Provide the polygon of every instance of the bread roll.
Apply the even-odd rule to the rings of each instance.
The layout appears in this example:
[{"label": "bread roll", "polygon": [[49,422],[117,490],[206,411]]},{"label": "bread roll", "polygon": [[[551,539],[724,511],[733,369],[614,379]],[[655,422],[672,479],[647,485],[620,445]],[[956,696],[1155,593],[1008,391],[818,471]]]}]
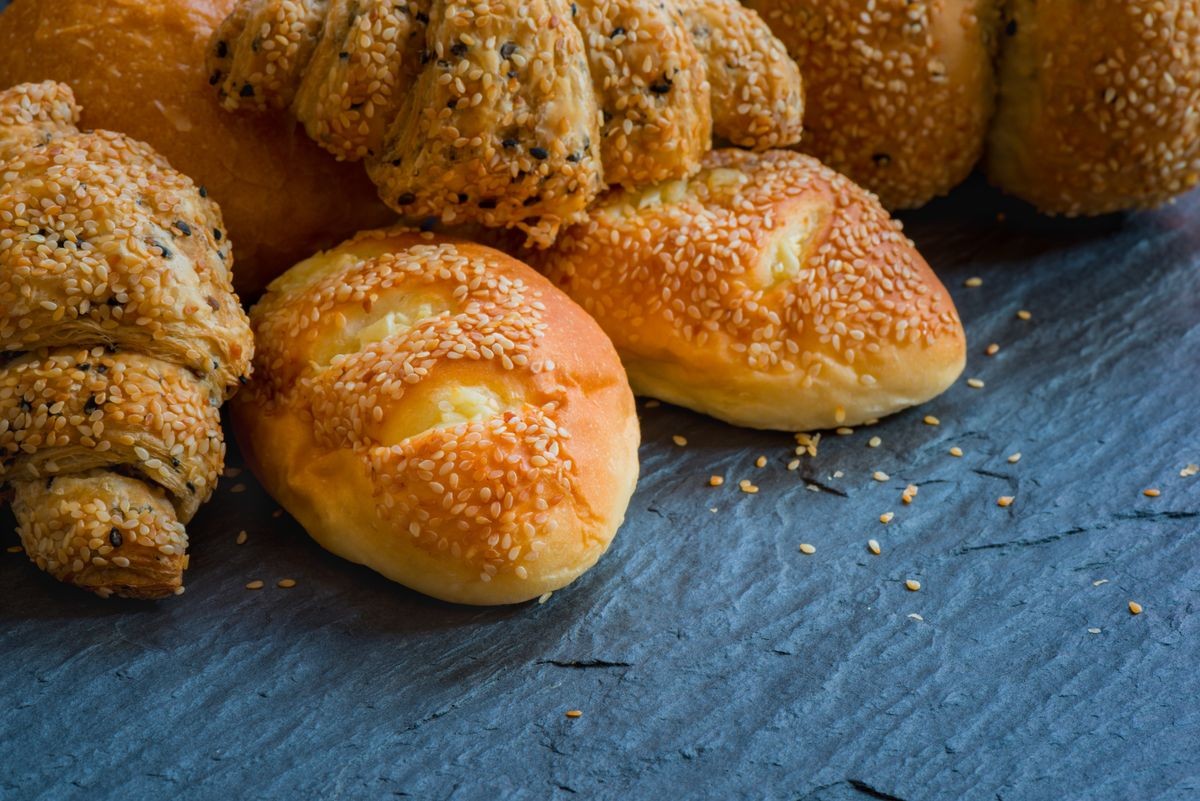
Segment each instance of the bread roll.
[{"label": "bread roll", "polygon": [[965,363],[964,333],[950,296],[909,241],[871,195],[811,157],[784,150],[758,154],[734,150],[713,151],[695,178],[662,184],[647,190],[614,192],[592,210],[589,222],[567,229],[552,250],[534,257],[547,276],[592,314],[614,340],[636,391],[752,428],[803,430],[858,424],[928,400],[949,387]]},{"label": "bread roll", "polygon": [[805,137],[801,148],[875,193],[888,209],[915,208],[950,190],[970,173],[982,153],[994,95],[992,65],[996,13],[994,0],[745,0],[745,4],[759,11],[799,65],[805,80],[807,108]]},{"label": "bread roll", "polygon": [[565,586],[603,555],[622,520],[636,480],[639,432],[632,395],[614,348],[593,320],[531,268],[499,252],[464,241],[396,229],[368,232],[300,264],[275,281],[250,316],[259,344],[255,380],[233,405],[236,430],[251,467],[271,494],[327,549],[430,596],[470,605],[520,602]]},{"label": "bread roll", "polygon": [[248,321],[231,286],[229,245],[216,204],[147,145],[110,131],[78,131],[78,109],[68,86],[46,81],[0,92],[0,491],[10,492],[23,546],[32,560],[55,577],[105,596],[156,598],[182,591],[182,573],[187,563],[185,525],[213,491],[224,462],[219,406],[247,378],[253,349]]},{"label": "bread roll", "polygon": [[474,0],[427,0],[405,3],[373,0],[242,0],[215,33],[209,52],[209,70],[223,105],[230,110],[291,109],[317,142],[341,159],[363,160],[384,201],[406,218],[524,230],[532,244],[548,245],[562,225],[583,219],[586,206],[608,185],[637,186],[694,173],[714,134],[760,149],[799,140],[802,90],[799,72],[761,19],[732,0],[688,0],[679,4],[633,0],[539,0],[481,3]]},{"label": "bread roll", "polygon": [[1002,188],[1033,203],[1043,211],[1073,215],[1094,214],[1159,204],[1200,182],[1200,0],[1056,0],[1052,2],[1015,1],[1009,4],[1004,47],[1000,64],[1000,94],[996,118],[992,126],[986,163],[989,178]]},{"label": "bread roll", "polygon": [[83,108],[83,126],[123,132],[153,147],[219,202],[237,252],[236,289],[252,297],[274,276],[320,247],[330,246],[359,228],[386,223],[395,217],[381,204],[360,168],[337,164],[312,143],[288,117],[278,114],[240,118],[221,111],[204,65],[210,32],[234,6],[234,0],[124,0],[112,2],[17,0],[0,15],[0,88],[27,81],[58,80],[71,85]]}]

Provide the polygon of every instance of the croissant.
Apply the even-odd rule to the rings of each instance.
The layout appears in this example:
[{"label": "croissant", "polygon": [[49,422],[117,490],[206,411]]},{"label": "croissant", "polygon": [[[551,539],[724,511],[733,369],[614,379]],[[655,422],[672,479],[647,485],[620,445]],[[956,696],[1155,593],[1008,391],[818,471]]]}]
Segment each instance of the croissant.
[{"label": "croissant", "polygon": [[799,142],[803,107],[800,71],[758,15],[734,0],[527,0],[409,0],[242,0],[214,33],[209,59],[210,78],[227,109],[290,108],[314,140],[342,160],[363,160],[385,203],[405,217],[520,228],[534,245],[550,245],[561,225],[582,221],[586,208],[607,185],[639,186],[695,173],[715,134],[741,146],[765,149]]},{"label": "croissant", "polygon": [[230,249],[217,205],[148,146],[110,131],[82,132],[75,127],[80,113],[69,86],[49,82],[21,85],[0,93],[0,488],[10,497],[24,549],[43,571],[100,595],[152,598],[181,593],[187,542],[184,526],[213,491],[225,457],[218,407],[248,375],[253,348],[248,321],[231,286]]}]

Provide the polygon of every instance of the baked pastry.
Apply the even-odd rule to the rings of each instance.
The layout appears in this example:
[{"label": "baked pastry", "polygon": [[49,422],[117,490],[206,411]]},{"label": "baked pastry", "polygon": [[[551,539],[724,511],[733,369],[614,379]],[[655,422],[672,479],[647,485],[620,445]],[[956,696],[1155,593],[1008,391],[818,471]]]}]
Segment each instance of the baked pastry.
[{"label": "baked pastry", "polygon": [[0,15],[0,88],[30,81],[56,80],[70,85],[83,108],[83,127],[118,131],[150,145],[219,202],[238,259],[234,285],[244,298],[254,297],[273,277],[319,248],[332,246],[361,228],[389,224],[396,216],[377,199],[375,189],[359,167],[335,163],[284,114],[231,115],[224,112],[215,98],[204,63],[211,32],[233,7],[236,0],[122,0],[118,2],[17,0]]},{"label": "baked pastry", "polygon": [[799,71],[759,18],[733,0],[683,0],[667,3],[632,0],[534,0],[530,2],[423,0],[398,4],[384,0],[243,0],[215,33],[209,52],[209,70],[226,109],[290,108],[316,141],[340,159],[363,160],[384,201],[407,218],[522,228],[533,243],[548,245],[561,225],[582,219],[585,208],[607,184],[635,186],[694,173],[714,133],[734,142],[760,148],[797,142],[800,136],[802,93]]},{"label": "baked pastry", "polygon": [[1123,209],[1158,205],[1198,184],[1200,174],[1200,0],[1059,0],[1039,3],[1019,0],[1006,4],[1006,34],[999,70],[999,101],[987,144],[986,170],[993,183],[1046,211],[1071,215],[1104,213]]},{"label": "baked pastry", "polygon": [[911,243],[871,195],[809,156],[789,151],[751,152],[721,149],[709,155],[697,176],[643,190],[614,191],[592,210],[588,222],[566,229],[552,249],[531,255],[536,266],[595,317],[617,346],[634,390],[747,427],[801,431],[862,423],[931,399],[952,384],[965,366],[965,334],[950,296]]},{"label": "baked pastry", "polygon": [[250,315],[257,338],[256,379],[233,403],[235,428],[249,464],[267,489],[323,547],[430,596],[470,605],[521,602],[564,586],[592,566],[605,551],[622,520],[636,480],[639,433],[632,395],[611,342],[582,310],[525,264],[482,245],[408,230],[370,231],[300,264],[276,280]]},{"label": "baked pastry", "polygon": [[747,6],[757,9],[797,62],[805,78],[808,109],[803,150],[877,194],[888,209],[915,208],[950,190],[969,174],[982,155],[994,94],[992,63],[997,3],[991,0],[743,0]]},{"label": "baked pastry", "polygon": [[213,491],[224,461],[219,406],[249,374],[252,343],[247,319],[230,284],[230,248],[217,205],[148,146],[108,131],[79,132],[78,109],[69,86],[47,82],[21,85],[0,93],[0,490],[9,490],[24,550],[44,571],[102,596],[156,598],[181,592],[187,541],[184,526]]},{"label": "baked pastry", "polygon": [[1200,182],[1200,75],[1200,0],[1014,0],[1002,3],[991,0],[745,0],[760,11],[800,65],[806,81],[809,110],[804,149],[876,193],[890,209],[916,207],[956,186],[985,152],[988,177],[997,185],[1050,213],[1094,214],[1161,203]]}]

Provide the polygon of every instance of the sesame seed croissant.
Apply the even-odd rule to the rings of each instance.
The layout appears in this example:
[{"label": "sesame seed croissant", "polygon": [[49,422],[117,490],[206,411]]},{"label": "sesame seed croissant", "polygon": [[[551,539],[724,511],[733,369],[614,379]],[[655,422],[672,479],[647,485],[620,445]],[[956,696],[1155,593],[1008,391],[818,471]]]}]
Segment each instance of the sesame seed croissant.
[{"label": "sesame seed croissant", "polygon": [[225,457],[218,408],[249,373],[253,347],[248,321],[231,286],[230,251],[217,205],[148,146],[109,131],[81,132],[76,126],[79,111],[69,86],[48,81],[0,91],[0,487],[10,495],[22,542],[31,559],[55,577],[102,595],[155,598],[181,592],[187,541],[184,526],[213,491]]},{"label": "sesame seed croissant", "polygon": [[803,102],[799,70],[757,14],[734,0],[526,0],[242,0],[214,34],[209,59],[210,78],[227,109],[290,108],[314,140],[342,160],[363,160],[385,203],[406,217],[524,229],[532,244],[549,245],[562,225],[582,221],[586,208],[608,184],[633,187],[694,174],[715,135],[739,145],[760,149],[794,144],[800,139]]}]

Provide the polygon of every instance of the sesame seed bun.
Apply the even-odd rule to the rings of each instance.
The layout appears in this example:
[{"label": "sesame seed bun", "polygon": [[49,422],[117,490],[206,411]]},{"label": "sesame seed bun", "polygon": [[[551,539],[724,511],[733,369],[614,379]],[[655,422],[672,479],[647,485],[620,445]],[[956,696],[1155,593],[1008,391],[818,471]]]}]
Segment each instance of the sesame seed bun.
[{"label": "sesame seed bun", "polygon": [[993,102],[992,46],[995,14],[993,4],[979,0],[941,0],[937,2],[903,0],[744,0],[762,15],[799,65],[805,81],[807,108],[805,137],[800,148],[875,193],[887,208],[915,208],[950,190],[968,175],[981,156]]},{"label": "sesame seed bun", "polygon": [[696,177],[643,190],[613,192],[591,211],[590,221],[566,230],[552,250],[534,257],[547,276],[590,312],[614,340],[635,390],[747,427],[798,430],[858,424],[928,400],[950,386],[965,365],[965,335],[950,296],[901,230],[870,194],[809,156],[783,150],[757,154],[735,150],[713,151]]},{"label": "sesame seed bun", "polygon": [[989,178],[1002,188],[1031,202],[1043,211],[1073,215],[1103,213],[1128,208],[1156,205],[1197,185],[1200,173],[1200,1],[1187,0],[1060,0],[1048,3],[1020,0],[1009,4],[1005,41],[1000,64],[1000,94],[986,161]]},{"label": "sesame seed bun", "polygon": [[237,252],[237,290],[250,298],[279,272],[320,247],[330,246],[358,228],[385,223],[395,217],[381,204],[360,168],[336,163],[317,147],[285,115],[235,116],[221,110],[204,65],[210,32],[235,5],[234,0],[125,0],[113,2],[17,0],[0,15],[0,87],[50,79],[69,83],[83,107],[83,126],[118,131],[148,143],[219,201]]},{"label": "sesame seed bun", "polygon": [[255,379],[234,405],[235,429],[252,468],[269,492],[327,549],[426,594],[449,601],[472,604],[514,604],[563,587],[593,565],[606,550],[622,520],[636,480],[639,432],[632,394],[615,351],[604,333],[581,309],[528,266],[493,249],[456,239],[396,229],[368,232],[300,264],[275,281],[250,316],[259,344]]}]

